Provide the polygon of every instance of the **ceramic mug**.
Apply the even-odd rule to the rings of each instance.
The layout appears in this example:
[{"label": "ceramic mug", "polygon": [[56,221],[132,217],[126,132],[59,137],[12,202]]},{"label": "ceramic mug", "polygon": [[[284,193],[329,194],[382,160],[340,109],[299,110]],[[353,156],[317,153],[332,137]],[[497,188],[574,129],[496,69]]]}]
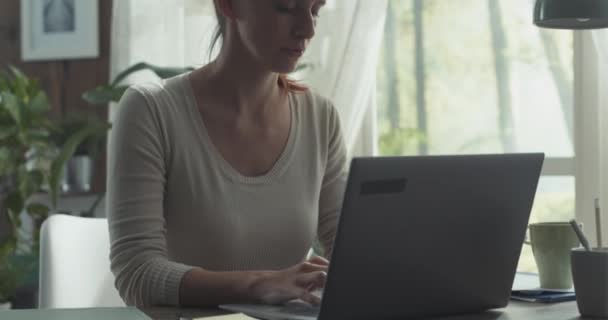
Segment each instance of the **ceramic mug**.
[{"label": "ceramic mug", "polygon": [[547,289],[570,289],[572,286],[572,278],[570,256],[571,250],[580,246],[580,242],[577,236],[569,222],[544,222],[542,223],[534,223],[529,225],[529,241],[526,241],[531,247],[538,270],[540,281],[540,287]]}]

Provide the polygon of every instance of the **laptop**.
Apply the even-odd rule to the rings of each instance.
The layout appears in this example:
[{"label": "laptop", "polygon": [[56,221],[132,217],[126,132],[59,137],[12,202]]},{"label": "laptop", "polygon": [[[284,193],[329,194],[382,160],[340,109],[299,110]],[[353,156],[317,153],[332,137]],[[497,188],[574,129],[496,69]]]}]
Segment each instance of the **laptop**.
[{"label": "laptop", "polygon": [[356,158],[352,160],[338,228],[321,305],[313,307],[304,303],[291,303],[281,306],[257,305],[221,305],[223,309],[247,314],[260,319],[331,320],[382,319],[452,315],[482,312],[489,309],[505,307],[508,303],[544,158],[542,153],[515,154],[430,156]]}]

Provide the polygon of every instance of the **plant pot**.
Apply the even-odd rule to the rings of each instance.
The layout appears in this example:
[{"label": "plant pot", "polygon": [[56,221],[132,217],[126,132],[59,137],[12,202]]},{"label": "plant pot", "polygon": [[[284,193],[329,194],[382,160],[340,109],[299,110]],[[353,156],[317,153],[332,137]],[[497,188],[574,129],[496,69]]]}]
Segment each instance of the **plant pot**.
[{"label": "plant pot", "polygon": [[93,172],[93,161],[91,157],[87,155],[76,155],[69,159],[64,168],[64,174],[62,178],[61,188],[64,193],[74,193],[89,192],[91,188]]},{"label": "plant pot", "polygon": [[12,306],[11,302],[0,302],[0,310],[10,310]]}]

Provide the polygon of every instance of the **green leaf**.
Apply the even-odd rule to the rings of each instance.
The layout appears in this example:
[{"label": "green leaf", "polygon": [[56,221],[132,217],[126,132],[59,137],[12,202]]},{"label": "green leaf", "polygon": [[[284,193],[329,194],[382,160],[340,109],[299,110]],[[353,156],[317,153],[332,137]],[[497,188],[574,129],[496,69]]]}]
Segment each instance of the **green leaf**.
[{"label": "green leaf", "polygon": [[36,218],[40,219],[44,219],[49,216],[50,209],[47,205],[39,203],[32,203],[28,205],[26,209],[28,213]]},{"label": "green leaf", "polygon": [[28,146],[30,145],[30,141],[29,136],[24,132],[22,131],[18,133],[17,138],[17,139],[22,146]]},{"label": "green leaf", "polygon": [[3,126],[1,127],[0,128],[0,140],[4,140],[10,137],[15,135],[18,131],[18,130],[16,127],[12,126],[9,127]]},{"label": "green leaf", "polygon": [[0,245],[0,260],[4,260],[10,255],[11,255],[16,247],[16,241],[10,241],[13,239],[11,239],[4,242]]},{"label": "green leaf", "polygon": [[112,88],[116,86],[125,79],[131,74],[139,71],[147,69],[149,65],[147,63],[141,62],[136,64],[129,67],[123,71],[119,73],[111,84]]},{"label": "green leaf", "polygon": [[10,79],[10,75],[4,70],[0,70],[0,91],[6,91],[10,88],[9,83]]},{"label": "green leaf", "polygon": [[12,160],[13,154],[11,150],[7,147],[0,147],[0,162],[6,162]]},{"label": "green leaf", "polygon": [[28,85],[27,96],[30,97],[35,96],[38,92],[42,91],[39,85],[39,81],[36,79],[34,79],[30,78],[29,81]]},{"label": "green leaf", "polygon": [[9,66],[9,68],[12,72],[14,76],[14,82],[13,80],[14,87],[13,89],[16,94],[17,97],[23,98],[27,98],[28,89],[29,83],[30,82],[26,76],[17,68],[13,66]]},{"label": "green leaf", "polygon": [[156,74],[160,78],[164,79],[176,76],[185,72],[193,70],[193,68],[189,67],[183,67],[185,68],[177,67],[162,67],[143,62],[140,62],[128,68],[122,72],[118,74],[114,81],[111,84],[111,86],[115,87],[122,81],[131,74],[143,70],[150,70]]},{"label": "green leaf", "polygon": [[78,155],[87,154],[93,157],[97,152],[97,150],[102,149],[107,135],[107,130],[111,126],[108,122],[92,115],[73,113],[63,118],[59,124],[61,131],[52,135],[53,140],[57,146],[63,146],[71,136],[88,127],[95,127],[100,129],[94,134],[92,134],[79,145],[76,151]]},{"label": "green leaf", "polygon": [[174,67],[173,68],[169,67],[161,67],[151,66],[151,68],[150,68],[156,75],[162,79],[166,79],[177,76],[186,72],[194,70],[193,68],[188,67],[184,68]]},{"label": "green leaf", "polygon": [[26,166],[20,166],[17,175],[18,187],[23,199],[27,199],[34,191],[34,187],[32,182],[29,177],[29,175],[25,167]]},{"label": "green leaf", "polygon": [[50,110],[50,106],[49,105],[47,96],[44,92],[40,91],[34,97],[30,102],[29,105],[29,109],[34,112],[39,114],[44,113]]},{"label": "green leaf", "polygon": [[162,67],[143,62],[141,62],[131,66],[118,74],[111,84],[97,87],[83,93],[82,98],[89,103],[95,105],[106,105],[111,102],[118,102],[121,98],[129,86],[125,85],[118,85],[130,75],[136,72],[144,70],[149,70],[155,73],[159,77],[163,79],[170,78],[195,69],[191,67]]},{"label": "green leaf", "polygon": [[32,123],[32,127],[34,127],[38,129],[45,130],[50,133],[60,131],[58,124],[52,121],[45,116],[44,117],[40,117],[35,119]]},{"label": "green leaf", "polygon": [[21,193],[22,199],[26,200],[33,194],[41,189],[44,181],[44,175],[42,171],[37,169],[29,171],[24,166],[20,166],[18,172],[18,184],[19,192]]},{"label": "green leaf", "polygon": [[36,169],[29,172],[30,178],[33,182],[35,185],[40,186],[44,183],[44,172],[41,170]]},{"label": "green leaf", "polygon": [[108,124],[102,124],[104,125],[91,126],[84,128],[70,137],[63,146],[61,152],[58,157],[54,159],[51,165],[51,168],[49,180],[49,186],[53,208],[56,207],[57,200],[59,189],[60,179],[63,174],[64,167],[67,162],[74,154],[78,146],[89,137],[94,135],[101,131],[107,131],[111,125]]},{"label": "green leaf", "polygon": [[15,158],[14,150],[8,147],[0,147],[0,176],[5,176],[10,174],[14,172],[16,167],[18,164]]},{"label": "green leaf", "polygon": [[19,102],[17,98],[14,94],[7,92],[1,92],[0,94],[2,99],[2,103],[11,116],[13,120],[19,126],[21,126],[22,120],[22,111],[19,105]]},{"label": "green leaf", "polygon": [[20,220],[19,215],[22,211],[24,207],[24,200],[21,195],[18,191],[13,191],[7,196],[6,200],[6,204],[8,211],[10,221],[12,225],[17,229],[21,224]]},{"label": "green leaf", "polygon": [[100,86],[96,88],[83,93],[82,98],[89,103],[95,105],[106,105],[111,102],[118,102],[121,98],[124,93],[128,88],[128,86],[115,86],[117,87],[109,86]]},{"label": "green leaf", "polygon": [[13,65],[9,65],[8,67],[14,75],[15,79],[25,84],[29,83],[28,82],[28,80],[24,73],[14,66]]},{"label": "green leaf", "polygon": [[28,138],[30,141],[47,142],[50,136],[50,132],[46,129],[42,128],[33,128],[35,129],[28,130],[26,134],[27,134]]}]

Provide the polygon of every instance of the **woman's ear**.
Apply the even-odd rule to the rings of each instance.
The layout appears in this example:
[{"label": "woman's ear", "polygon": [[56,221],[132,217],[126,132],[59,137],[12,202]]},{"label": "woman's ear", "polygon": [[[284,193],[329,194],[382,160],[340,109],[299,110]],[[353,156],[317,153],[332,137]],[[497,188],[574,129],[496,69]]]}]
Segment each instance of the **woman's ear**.
[{"label": "woman's ear", "polygon": [[219,10],[219,12],[227,18],[229,19],[233,19],[235,18],[234,9],[234,0],[214,0],[216,5]]}]

